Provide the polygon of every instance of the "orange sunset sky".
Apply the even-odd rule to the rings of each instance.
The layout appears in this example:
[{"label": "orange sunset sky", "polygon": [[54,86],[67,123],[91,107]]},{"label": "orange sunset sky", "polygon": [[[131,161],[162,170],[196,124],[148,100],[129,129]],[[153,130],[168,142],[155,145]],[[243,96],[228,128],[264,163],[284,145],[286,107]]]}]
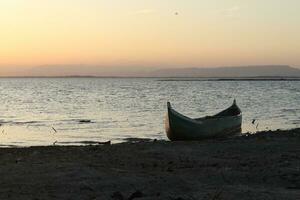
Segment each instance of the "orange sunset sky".
[{"label": "orange sunset sky", "polygon": [[286,64],[296,67],[300,66],[300,0],[294,0],[212,0],[208,1],[198,0],[77,0],[0,0],[0,75],[19,75],[26,74],[26,70],[45,65],[70,65],[94,65],[109,71],[110,68],[119,69],[145,69],[173,67],[208,67],[265,64]]}]

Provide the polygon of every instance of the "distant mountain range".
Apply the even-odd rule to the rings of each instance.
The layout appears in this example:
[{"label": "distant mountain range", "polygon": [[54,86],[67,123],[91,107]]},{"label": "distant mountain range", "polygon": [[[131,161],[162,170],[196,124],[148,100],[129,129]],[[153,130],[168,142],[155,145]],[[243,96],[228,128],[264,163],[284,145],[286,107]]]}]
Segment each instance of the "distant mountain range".
[{"label": "distant mountain range", "polygon": [[300,69],[284,65],[271,65],[267,66],[251,66],[229,67],[207,68],[190,68],[168,69],[163,69],[155,71],[149,74],[149,76],[156,77],[225,77],[223,78],[230,77],[300,77]]},{"label": "distant mountain range", "polygon": [[130,67],[126,68],[97,66],[79,65],[70,65],[66,66],[62,65],[55,65],[51,66],[44,66],[32,68],[21,71],[17,71],[17,69],[10,73],[5,73],[9,75],[0,74],[3,76],[13,76],[36,77],[86,77],[90,76],[97,77],[167,77],[206,78],[210,77],[219,78],[230,78],[253,77],[296,77],[300,78],[300,69],[291,67],[286,65],[275,65],[247,66],[229,67],[207,68],[176,68],[158,69],[154,70],[149,67],[136,67],[134,68]]}]

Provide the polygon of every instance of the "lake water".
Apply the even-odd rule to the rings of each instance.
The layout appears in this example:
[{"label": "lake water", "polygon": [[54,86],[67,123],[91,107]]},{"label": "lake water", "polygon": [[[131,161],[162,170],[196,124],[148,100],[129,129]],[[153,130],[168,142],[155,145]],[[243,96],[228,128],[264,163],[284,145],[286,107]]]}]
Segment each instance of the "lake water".
[{"label": "lake water", "polygon": [[[105,141],[120,142],[127,138],[149,138],[166,139],[163,122],[166,111],[166,102],[170,101],[176,110],[191,117],[200,117],[206,115],[211,115],[231,105],[234,97],[243,112],[243,132],[253,132],[257,130],[300,128],[300,81],[163,81],[153,78],[1,78],[0,83],[1,94],[0,104],[0,146],[7,146],[12,145],[21,146],[63,144],[79,144],[84,141]],[[90,120],[90,123],[82,123],[81,120]],[[253,118],[257,120],[253,126],[251,122]]]}]

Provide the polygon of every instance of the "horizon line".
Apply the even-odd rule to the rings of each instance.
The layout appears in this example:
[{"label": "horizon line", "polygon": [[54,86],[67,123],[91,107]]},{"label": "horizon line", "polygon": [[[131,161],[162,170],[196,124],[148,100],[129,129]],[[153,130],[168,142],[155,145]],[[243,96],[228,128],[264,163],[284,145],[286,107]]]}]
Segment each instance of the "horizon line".
[{"label": "horizon line", "polygon": [[0,78],[178,78],[180,79],[185,78],[194,79],[198,78],[205,79],[245,79],[249,78],[258,79],[300,79],[300,76],[253,76],[197,76],[193,77],[189,76],[107,76],[89,75],[68,75],[64,76],[0,76]]}]

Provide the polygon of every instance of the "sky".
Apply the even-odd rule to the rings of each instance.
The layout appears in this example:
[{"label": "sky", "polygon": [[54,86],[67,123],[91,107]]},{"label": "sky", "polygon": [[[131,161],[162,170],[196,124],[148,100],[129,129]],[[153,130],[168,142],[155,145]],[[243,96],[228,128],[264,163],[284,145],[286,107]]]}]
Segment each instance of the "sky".
[{"label": "sky", "polygon": [[221,66],[286,64],[296,67],[300,66],[300,0],[209,0],[82,0],[0,0],[0,75],[19,73],[28,69],[43,66],[73,66],[97,66],[106,70],[113,69],[140,69],[184,67],[212,67]]}]

